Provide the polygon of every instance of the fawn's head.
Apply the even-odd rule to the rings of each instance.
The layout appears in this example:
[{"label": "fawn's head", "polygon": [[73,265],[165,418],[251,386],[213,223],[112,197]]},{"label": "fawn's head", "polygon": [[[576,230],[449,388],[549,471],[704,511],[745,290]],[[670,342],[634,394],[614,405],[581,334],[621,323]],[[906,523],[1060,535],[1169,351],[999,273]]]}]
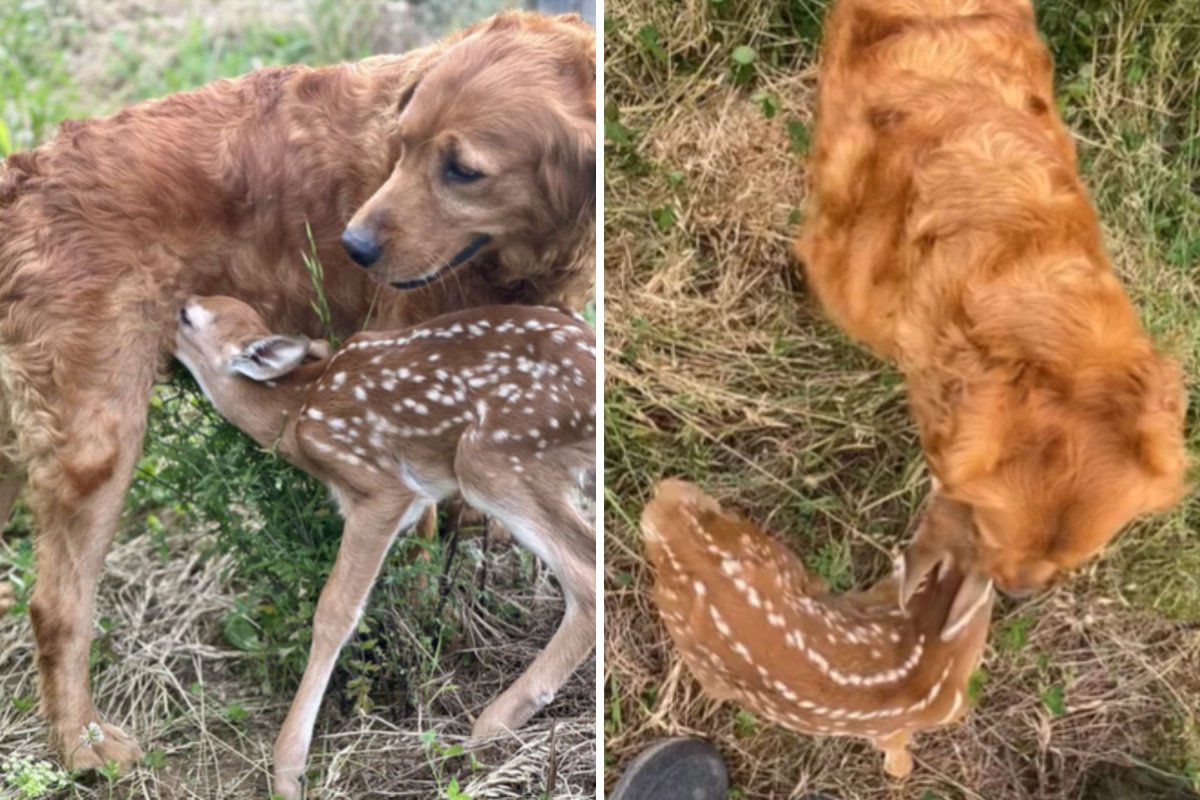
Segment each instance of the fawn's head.
[{"label": "fawn's head", "polygon": [[258,381],[274,380],[288,374],[308,359],[320,359],[328,356],[328,344],[323,341],[313,341],[301,336],[285,336],[272,333],[262,318],[253,308],[234,298],[216,296],[212,297],[193,297],[186,301],[180,311],[176,338],[175,355],[192,373],[210,398],[217,404],[229,384],[247,378]]},{"label": "fawn's head", "polygon": [[936,490],[930,498],[912,542],[896,563],[901,607],[907,607],[929,579],[939,583],[945,576],[957,577],[957,585],[948,604],[943,600],[934,600],[935,605],[942,609],[941,638],[946,641],[954,638],[993,597],[993,582],[986,572],[971,534],[971,511],[970,506],[951,500]]}]

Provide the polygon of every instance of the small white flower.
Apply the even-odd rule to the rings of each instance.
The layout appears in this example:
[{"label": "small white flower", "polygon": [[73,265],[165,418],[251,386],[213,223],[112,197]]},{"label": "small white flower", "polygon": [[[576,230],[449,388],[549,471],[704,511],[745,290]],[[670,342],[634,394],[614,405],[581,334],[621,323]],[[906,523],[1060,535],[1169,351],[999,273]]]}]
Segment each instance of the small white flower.
[{"label": "small white flower", "polygon": [[104,733],[99,724],[93,721],[89,723],[81,729],[80,741],[83,746],[91,747],[104,741]]}]

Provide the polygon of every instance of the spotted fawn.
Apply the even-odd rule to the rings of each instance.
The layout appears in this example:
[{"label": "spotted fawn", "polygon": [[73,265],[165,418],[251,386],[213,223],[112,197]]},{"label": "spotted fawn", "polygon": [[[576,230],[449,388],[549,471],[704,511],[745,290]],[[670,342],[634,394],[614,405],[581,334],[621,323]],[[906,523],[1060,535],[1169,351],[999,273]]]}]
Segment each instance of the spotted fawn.
[{"label": "spotted fawn", "polygon": [[[865,737],[885,753],[885,771],[900,778],[913,769],[908,747],[912,733],[954,722],[967,711],[966,685],[985,645],[993,596],[991,583],[971,569],[971,557],[958,546],[966,519],[960,505],[935,497],[908,552],[898,560],[895,574],[866,591],[834,594],[787,548],[749,522],[722,510],[718,503],[691,484],[670,479],[659,484],[641,519],[646,552],[656,574],[654,597],[664,623],[686,665],[710,697],[736,702],[779,724],[804,733]],[[930,553],[938,553],[939,564],[911,587],[904,580]]]},{"label": "spotted fawn", "polygon": [[472,728],[476,739],[517,728],[547,703],[593,648],[595,633],[595,530],[578,510],[595,481],[595,343],[593,331],[580,319],[552,309],[510,306],[477,308],[450,314],[400,332],[357,334],[330,355],[327,343],[273,334],[252,308],[230,297],[191,298],[181,310],[175,352],[222,414],[256,440],[329,485],[346,521],[336,562],[321,595],[314,618],[311,651],[302,682],[274,747],[275,792],[290,800],[297,799],[318,708],[339,651],[355,627],[374,580],[394,538],[412,526],[431,505],[457,492],[478,509],[495,517],[558,576],[566,598],[566,614],[552,640],[520,677],[482,712]]}]

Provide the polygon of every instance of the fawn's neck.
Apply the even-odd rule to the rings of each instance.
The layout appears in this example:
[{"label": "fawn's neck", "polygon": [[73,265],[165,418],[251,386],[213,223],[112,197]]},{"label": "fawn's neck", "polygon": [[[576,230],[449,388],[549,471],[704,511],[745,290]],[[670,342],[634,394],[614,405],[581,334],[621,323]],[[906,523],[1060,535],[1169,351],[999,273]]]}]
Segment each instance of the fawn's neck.
[{"label": "fawn's neck", "polygon": [[226,377],[220,387],[204,387],[214,404],[229,421],[266,449],[275,451],[292,463],[301,460],[295,434],[300,412],[309,396],[310,390],[324,372],[329,363],[327,359],[300,366],[291,373],[275,381],[259,382],[239,376]]}]

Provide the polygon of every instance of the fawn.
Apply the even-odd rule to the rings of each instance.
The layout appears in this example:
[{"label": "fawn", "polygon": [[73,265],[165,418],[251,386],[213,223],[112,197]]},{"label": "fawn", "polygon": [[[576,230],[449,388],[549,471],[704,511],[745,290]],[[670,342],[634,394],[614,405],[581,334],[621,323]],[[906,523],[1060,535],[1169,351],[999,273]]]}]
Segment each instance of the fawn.
[{"label": "fawn", "polygon": [[[913,760],[907,749],[912,733],[957,721],[966,711],[964,689],[986,642],[993,593],[991,582],[972,568],[971,553],[963,551],[961,529],[968,521],[962,506],[936,495],[918,530],[915,543],[897,562],[897,573],[864,592],[830,595],[822,579],[807,572],[796,555],[752,524],[722,510],[718,503],[691,484],[669,479],[659,484],[641,519],[647,555],[657,574],[653,595],[666,626],[685,663],[707,693],[718,700],[734,700],[784,726],[810,734],[850,735],[868,738],[885,754],[885,771],[899,778],[910,774]],[[938,567],[921,571],[919,582],[907,587],[905,575],[916,574],[916,560],[937,557]]]},{"label": "fawn", "polygon": [[514,306],[476,308],[446,315],[400,332],[356,334],[330,356],[328,343],[272,334],[254,309],[229,297],[190,298],[180,312],[175,352],[220,412],[257,441],[329,485],[346,521],[336,562],[321,594],[314,619],[311,652],[301,683],[274,748],[275,791],[288,800],[298,797],[315,718],[338,653],[353,630],[393,538],[414,524],[429,506],[458,491],[470,505],[497,518],[559,578],[566,600],[566,614],[554,637],[523,675],[484,710],[472,728],[476,739],[517,728],[546,704],[593,648],[595,632],[595,532],[575,507],[582,495],[595,487],[595,357],[593,332],[582,320],[552,309]]}]

